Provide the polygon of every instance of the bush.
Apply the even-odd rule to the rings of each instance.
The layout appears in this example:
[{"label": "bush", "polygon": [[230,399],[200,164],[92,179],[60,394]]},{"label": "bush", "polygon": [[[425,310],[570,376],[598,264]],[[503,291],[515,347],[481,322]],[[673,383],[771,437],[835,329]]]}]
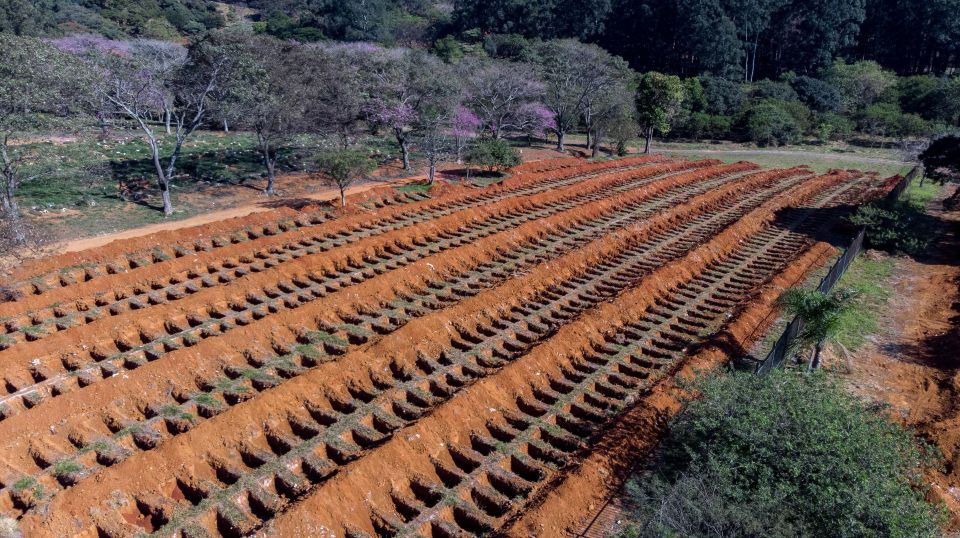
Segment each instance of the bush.
[{"label": "bush", "polygon": [[841,95],[838,89],[830,83],[814,78],[806,76],[798,76],[792,82],[792,87],[799,97],[800,101],[812,109],[821,112],[837,112],[841,107]]},{"label": "bush", "polygon": [[751,92],[751,96],[757,100],[771,99],[783,101],[795,101],[800,100],[797,93],[788,83],[765,79],[756,82],[752,85]]},{"label": "bush", "polygon": [[820,114],[816,119],[814,128],[817,136],[821,141],[838,140],[845,140],[850,138],[855,128],[854,122],[844,116],[831,112]]},{"label": "bush", "polygon": [[746,100],[746,96],[741,84],[723,78],[704,76],[700,78],[705,106],[704,111],[712,115],[735,115],[743,106]]},{"label": "bush", "polygon": [[757,104],[746,110],[742,120],[742,125],[745,137],[763,147],[782,145],[798,142],[802,134],[802,130],[794,116],[776,101],[766,101]]},{"label": "bush", "polygon": [[521,159],[517,150],[511,146],[507,141],[490,138],[481,138],[474,143],[468,150],[466,160],[469,164],[482,167],[492,172],[502,171],[507,168],[521,164]]},{"label": "bush", "polygon": [[625,535],[630,536],[767,536],[772,537],[815,536],[849,537],[863,536],[939,537],[942,513],[924,501],[922,492],[914,487],[919,483],[921,466],[929,462],[909,432],[869,408],[824,374],[807,375],[781,370],[764,377],[740,373],[700,380],[695,387],[703,397],[688,403],[684,411],[673,420],[671,431],[660,451],[656,472],[633,477],[628,484],[628,509],[637,522]]},{"label": "bush", "polygon": [[732,125],[732,118],[728,116],[714,115],[702,112],[692,112],[685,123],[679,130],[681,135],[695,139],[723,139],[728,138]]},{"label": "bush", "polygon": [[902,253],[912,255],[918,254],[928,246],[930,241],[925,230],[927,217],[921,208],[917,208],[906,202],[901,201],[888,208],[876,203],[862,206],[849,219],[852,224],[866,227],[869,247],[894,253]]}]

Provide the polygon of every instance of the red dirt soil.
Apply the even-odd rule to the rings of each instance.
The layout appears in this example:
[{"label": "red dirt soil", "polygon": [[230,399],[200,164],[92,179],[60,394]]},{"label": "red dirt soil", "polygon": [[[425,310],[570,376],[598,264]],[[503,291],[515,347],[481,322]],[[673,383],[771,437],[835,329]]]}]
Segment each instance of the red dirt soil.
[{"label": "red dirt soil", "polygon": [[850,359],[854,369],[847,376],[855,391],[869,399],[889,404],[891,416],[917,431],[919,435],[937,447],[943,454],[943,471],[931,470],[925,476],[931,484],[930,498],[944,502],[950,513],[950,528],[955,531],[960,529],[960,211],[944,212],[938,199],[927,210],[938,223],[931,249],[916,259],[904,257],[896,258],[890,303],[882,309],[880,334],[874,336]]},{"label": "red dirt soil", "polygon": [[[284,208],[180,230],[171,230],[38,261],[17,274],[29,296],[1,305],[0,388],[0,515],[16,518],[27,536],[122,536],[155,531],[178,536],[266,534],[371,537],[375,525],[398,525],[387,512],[438,516],[418,528],[429,535],[487,526],[516,535],[555,536],[578,525],[594,500],[603,497],[624,455],[646,450],[661,419],[674,408],[674,375],[717,362],[763,323],[780,289],[802,276],[831,250],[791,227],[807,222],[810,233],[837,220],[835,205],[854,204],[887,191],[894,183],[851,171],[815,176],[806,169],[760,171],[750,163],[685,162],[640,158],[593,163],[568,158],[518,166],[513,179],[482,190],[447,184],[431,191],[429,199],[406,199],[387,189],[357,194],[350,210],[330,218],[312,208]],[[602,427],[598,445],[580,440],[568,467],[514,462],[450,497],[447,509],[406,498],[440,495],[417,490],[416,479],[440,480],[448,466],[469,466],[479,451],[460,458],[448,447],[469,444],[474,434],[527,408],[521,401],[546,380],[577,379],[581,356],[654,313],[679,303],[689,302],[672,326],[630,339],[649,341],[635,364],[677,359],[669,367],[649,366],[650,393],[625,381],[638,370],[625,362],[609,387],[574,402],[569,413],[591,417]],[[567,443],[578,426],[556,419],[535,443]],[[152,252],[143,245],[161,244],[163,256],[108,272],[104,268]],[[625,415],[598,416],[595,411],[622,399]],[[519,472],[531,485],[518,478],[498,479],[500,472]],[[175,256],[172,244],[198,248]],[[89,312],[127,305],[108,316]],[[627,442],[610,432],[636,432]],[[89,267],[58,271],[84,261]]]}]

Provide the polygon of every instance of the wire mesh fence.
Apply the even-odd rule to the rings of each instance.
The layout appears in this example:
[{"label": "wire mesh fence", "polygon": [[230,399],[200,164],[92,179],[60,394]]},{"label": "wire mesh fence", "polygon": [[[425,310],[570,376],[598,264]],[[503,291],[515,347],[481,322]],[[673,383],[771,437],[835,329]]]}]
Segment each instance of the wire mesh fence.
[{"label": "wire mesh fence", "polygon": [[[759,375],[763,375],[782,364],[789,357],[792,342],[803,329],[803,321],[799,318],[794,318],[786,328],[764,360],[757,364],[754,372]],[[825,294],[830,292],[862,250],[866,235],[866,230],[861,228],[842,256],[837,260],[828,273],[821,281],[817,289]],[[920,173],[922,169],[918,166],[913,168],[891,191],[886,199],[886,203],[892,203],[899,199],[905,190]]]}]

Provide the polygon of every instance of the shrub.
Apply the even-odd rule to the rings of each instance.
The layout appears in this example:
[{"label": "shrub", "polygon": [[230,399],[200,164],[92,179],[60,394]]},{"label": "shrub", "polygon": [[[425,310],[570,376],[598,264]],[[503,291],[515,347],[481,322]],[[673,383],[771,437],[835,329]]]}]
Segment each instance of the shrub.
[{"label": "shrub", "polygon": [[743,117],[742,121],[745,137],[763,147],[782,145],[794,143],[800,140],[802,131],[793,115],[776,101],[764,101],[753,106],[746,111]]},{"label": "shrub", "polygon": [[878,204],[870,204],[860,207],[849,219],[852,224],[866,227],[868,244],[872,248],[897,253],[916,255],[927,247],[930,240],[925,234],[926,221],[927,217],[922,209],[901,201],[888,208]]},{"label": "shrub", "polygon": [[713,115],[735,115],[744,105],[746,96],[741,84],[723,78],[704,76],[700,78],[705,106],[704,111]]},{"label": "shrub", "polygon": [[702,112],[692,112],[685,123],[680,130],[681,134],[690,138],[699,139],[723,139],[728,137],[733,122],[730,116],[714,115]]},{"label": "shrub", "polygon": [[466,161],[471,164],[485,168],[492,172],[501,171],[507,168],[521,164],[521,159],[519,153],[507,141],[490,138],[481,138],[474,143],[469,149],[466,156]]},{"label": "shrub", "polygon": [[800,99],[797,93],[788,83],[775,81],[765,79],[756,82],[752,85],[751,92],[751,96],[757,100],[771,99],[783,101],[795,101]]},{"label": "shrub", "polygon": [[828,112],[819,115],[815,120],[815,125],[814,129],[818,138],[823,141],[836,140],[846,140],[851,136],[855,128],[854,122],[844,116],[832,112]]},{"label": "shrub", "polygon": [[766,536],[775,537],[802,536],[940,536],[941,512],[924,501],[922,492],[917,490],[921,466],[929,462],[923,450],[907,431],[870,409],[824,374],[807,376],[782,369],[764,377],[741,373],[703,379],[693,387],[703,396],[693,401],[674,419],[657,461],[657,470],[632,478],[628,484],[628,509],[637,522],[626,536]]},{"label": "shrub", "polygon": [[814,78],[806,76],[799,76],[794,79],[791,84],[801,101],[812,109],[821,112],[835,112],[841,108],[841,95],[838,89],[830,83]]}]

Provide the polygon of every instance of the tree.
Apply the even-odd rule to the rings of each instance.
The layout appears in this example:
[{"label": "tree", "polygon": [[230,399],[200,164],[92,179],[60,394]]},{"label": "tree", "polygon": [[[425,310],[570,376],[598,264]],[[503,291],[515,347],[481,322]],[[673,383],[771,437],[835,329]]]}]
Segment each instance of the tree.
[{"label": "tree", "polygon": [[424,94],[418,106],[418,116],[413,128],[413,135],[428,163],[428,184],[434,183],[438,163],[455,154],[458,148],[455,136],[462,135],[463,121],[462,111],[463,91],[459,81],[452,69],[442,63],[434,73],[436,78],[430,91]]},{"label": "tree", "polygon": [[788,313],[799,318],[803,324],[794,344],[801,348],[813,348],[808,370],[817,370],[821,364],[821,354],[825,344],[836,339],[841,329],[844,316],[854,305],[855,291],[847,289],[838,289],[829,294],[816,290],[801,288],[792,288],[785,291],[781,298],[780,302]]},{"label": "tree", "polygon": [[537,78],[535,70],[529,65],[500,61],[488,61],[481,64],[477,62],[465,62],[460,65],[465,87],[467,105],[482,120],[484,129],[489,129],[494,138],[499,139],[505,131],[520,130],[523,119],[522,114],[526,107],[541,100],[544,93],[544,86]]},{"label": "tree", "polygon": [[847,112],[853,112],[878,102],[895,86],[896,82],[895,74],[882,68],[878,63],[870,61],[863,61],[852,64],[848,64],[838,59],[826,73],[825,80],[837,87],[841,94],[843,110]]},{"label": "tree", "polygon": [[[85,53],[101,77],[95,85],[95,91],[108,108],[107,112],[123,115],[134,121],[143,133],[149,146],[165,215],[171,215],[174,211],[170,191],[171,184],[184,143],[204,122],[212,106],[214,93],[222,75],[228,69],[234,52],[231,47],[222,47],[207,41],[199,41],[191,46],[182,64],[157,61],[157,55],[153,53],[156,46],[153,42],[135,41],[130,46],[130,55],[117,54],[111,50],[90,50]],[[174,105],[168,112],[174,127],[173,149],[167,156],[163,156],[163,141],[152,120],[169,102]],[[175,97],[168,102],[168,95]]]},{"label": "tree", "polygon": [[347,149],[358,132],[367,110],[370,87],[364,73],[373,72],[374,59],[384,52],[380,47],[363,43],[334,45],[319,44],[296,47],[288,54],[287,61],[290,71],[286,79],[294,94],[294,100],[299,103],[298,113],[301,119],[296,128],[301,131],[336,136],[342,149]]},{"label": "tree", "polygon": [[462,163],[463,155],[469,141],[476,137],[483,123],[478,116],[469,109],[461,105],[458,109],[450,134],[452,136],[455,148],[455,154],[457,163]]},{"label": "tree", "polygon": [[577,38],[585,40],[601,33],[612,8],[612,0],[455,0],[453,14],[454,25],[460,30],[477,29],[485,33],[516,34],[547,39],[560,38]]},{"label": "tree", "polygon": [[8,34],[0,34],[0,50],[5,51],[0,60],[0,168],[3,184],[0,190],[0,217],[7,224],[9,235],[4,238],[12,240],[13,246],[23,246],[28,238],[17,200],[17,191],[21,184],[33,178],[24,174],[24,167],[33,156],[30,150],[15,144],[18,133],[35,125],[46,115],[60,115],[79,112],[82,96],[84,73],[79,63],[50,44],[36,39],[16,37]]},{"label": "tree", "polygon": [[[943,184],[950,182],[960,183],[960,136],[944,136],[934,141],[919,157],[920,162],[924,165],[925,174],[938,183]],[[952,196],[944,201],[945,208],[949,210],[955,209],[960,202],[960,189],[957,189]]]},{"label": "tree", "polygon": [[762,147],[791,144],[799,141],[802,134],[802,129],[794,115],[785,107],[785,103],[780,101],[768,100],[756,104],[746,110],[741,121],[744,132],[747,138]]},{"label": "tree", "polygon": [[799,76],[791,81],[791,85],[800,100],[812,109],[818,112],[837,112],[841,107],[841,101],[842,97],[839,90],[831,84],[822,80],[806,76]]},{"label": "tree", "polygon": [[684,95],[684,86],[678,77],[655,72],[649,72],[640,76],[637,86],[636,100],[637,120],[645,137],[645,153],[651,153],[654,132],[666,133],[670,131],[672,121],[680,109]]},{"label": "tree", "polygon": [[554,115],[554,131],[558,137],[557,151],[565,151],[565,135],[577,126],[580,120],[589,110],[590,103],[594,102],[608,88],[622,78],[627,69],[622,59],[613,56],[595,45],[586,45],[573,40],[561,40],[541,43],[538,49],[540,75],[546,86],[544,104]]},{"label": "tree", "polygon": [[931,463],[924,445],[918,443],[913,434],[858,399],[837,380],[822,373],[808,376],[780,368],[766,376],[741,373],[703,377],[695,382],[682,411],[673,419],[650,472],[641,472],[627,483],[627,513],[637,521],[636,526],[622,536],[647,537],[681,536],[694,538],[727,537],[903,536],[932,538],[942,536],[943,517],[938,508],[924,501],[921,471]]},{"label": "tree", "polygon": [[370,71],[366,71],[371,97],[367,105],[369,121],[373,126],[388,129],[392,132],[400,148],[404,170],[410,170],[410,140],[423,105],[436,92],[438,87],[435,83],[434,74],[441,71],[444,65],[439,59],[423,52],[400,49],[396,50],[385,50],[371,58]]},{"label": "tree", "polygon": [[345,193],[348,188],[371,173],[376,169],[376,162],[371,159],[366,151],[355,149],[346,149],[344,150],[334,150],[321,153],[316,160],[318,168],[323,175],[334,185],[339,189],[340,195],[341,207],[346,208]]},{"label": "tree", "polygon": [[275,195],[276,167],[283,148],[297,131],[298,124],[302,124],[303,111],[299,71],[303,66],[299,61],[303,55],[295,52],[296,46],[282,43],[268,36],[256,36],[241,32],[237,42],[238,46],[233,61],[235,67],[222,76],[223,82],[220,86],[226,89],[219,97],[218,108],[239,126],[251,129],[256,133],[257,144],[267,175],[266,195]]},{"label": "tree", "polygon": [[774,13],[781,7],[786,4],[788,0],[724,0],[727,11],[727,16],[733,21],[743,49],[744,75],[744,80],[748,82],[754,81],[756,76],[757,56],[761,36],[769,27]]}]

